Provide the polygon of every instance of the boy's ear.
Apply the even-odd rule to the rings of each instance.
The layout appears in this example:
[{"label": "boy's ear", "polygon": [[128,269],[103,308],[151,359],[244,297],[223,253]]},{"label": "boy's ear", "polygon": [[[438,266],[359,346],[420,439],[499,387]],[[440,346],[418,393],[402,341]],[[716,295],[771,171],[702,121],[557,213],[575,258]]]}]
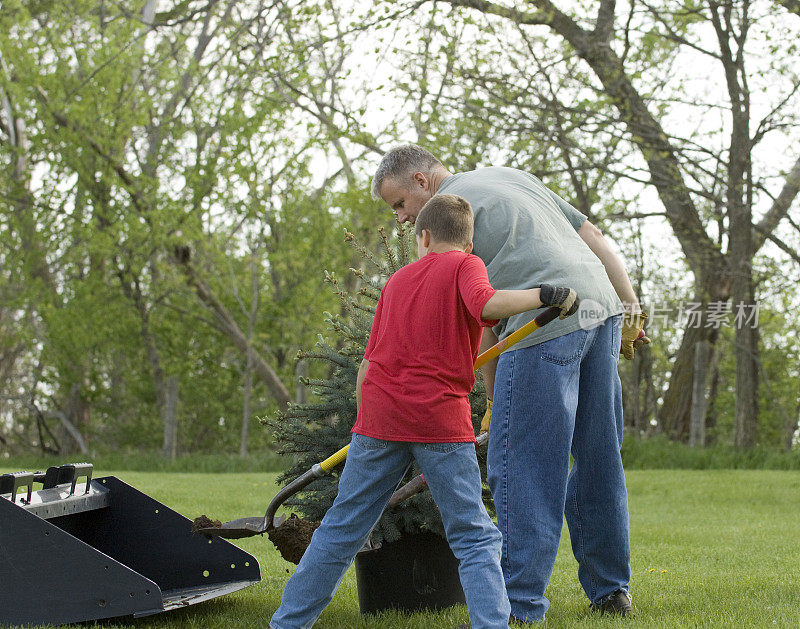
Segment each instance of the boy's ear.
[{"label": "boy's ear", "polygon": [[431,240],[431,233],[428,229],[423,229],[421,234],[422,238],[422,243],[425,248],[430,248]]},{"label": "boy's ear", "polygon": [[470,242],[468,246],[466,247],[465,252],[466,253],[468,254],[472,252],[473,248],[473,242]]}]

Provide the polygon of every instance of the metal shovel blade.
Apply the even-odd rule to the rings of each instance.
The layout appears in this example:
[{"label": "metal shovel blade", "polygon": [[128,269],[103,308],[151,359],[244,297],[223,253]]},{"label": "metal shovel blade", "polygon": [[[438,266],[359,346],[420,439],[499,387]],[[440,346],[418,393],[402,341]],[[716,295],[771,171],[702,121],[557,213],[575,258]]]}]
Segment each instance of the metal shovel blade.
[{"label": "metal shovel blade", "polygon": [[[264,516],[245,517],[226,522],[217,527],[204,527],[195,529],[196,533],[208,536],[214,536],[229,539],[239,539],[264,534],[272,527],[281,524],[282,519],[276,521],[275,512],[285,499],[302,489],[315,479],[328,472],[319,462],[310,469],[280,490],[271,501]],[[329,459],[339,456],[343,459],[347,451],[347,446]]]},{"label": "metal shovel blade", "polygon": [[264,516],[257,516],[242,518],[226,522],[218,527],[197,528],[196,532],[201,534],[229,539],[237,539],[249,537],[262,534],[266,532],[268,527],[267,520]]}]

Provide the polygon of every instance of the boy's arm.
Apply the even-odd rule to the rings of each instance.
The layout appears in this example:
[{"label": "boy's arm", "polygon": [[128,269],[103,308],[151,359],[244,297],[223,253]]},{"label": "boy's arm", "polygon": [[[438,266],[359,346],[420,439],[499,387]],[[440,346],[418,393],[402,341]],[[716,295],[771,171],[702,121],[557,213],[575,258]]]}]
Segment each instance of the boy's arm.
[{"label": "boy's arm", "polygon": [[540,295],[540,288],[517,290],[498,290],[486,303],[481,313],[483,320],[492,320],[504,318],[530,310],[534,310],[540,308],[543,304]]},{"label": "boy's arm", "polygon": [[369,363],[368,359],[363,359],[359,367],[357,376],[356,389],[356,395],[357,409],[359,409],[361,404],[361,387],[366,374]]},{"label": "boy's arm", "polygon": [[570,288],[542,284],[541,287],[522,290],[499,290],[486,302],[480,316],[485,320],[501,319],[530,310],[534,310],[544,306],[557,307],[563,310],[559,318],[564,318],[574,313],[577,309],[579,302],[576,292]]}]

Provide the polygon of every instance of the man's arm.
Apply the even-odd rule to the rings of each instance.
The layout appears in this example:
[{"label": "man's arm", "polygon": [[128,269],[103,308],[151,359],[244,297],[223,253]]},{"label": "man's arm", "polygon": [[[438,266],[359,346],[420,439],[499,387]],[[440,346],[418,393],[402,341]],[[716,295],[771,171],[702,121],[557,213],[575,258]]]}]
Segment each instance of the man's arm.
[{"label": "man's arm", "polygon": [[643,345],[650,343],[650,339],[643,334],[643,327],[647,316],[642,310],[622,260],[612,249],[598,228],[586,220],[578,231],[579,235],[604,266],[612,286],[625,307],[626,314],[623,318],[621,352],[625,358],[629,360],[633,359],[634,351]]},{"label": "man's arm", "polygon": [[369,363],[368,359],[362,359],[358,372],[357,376],[356,389],[356,395],[357,409],[359,409],[361,404],[361,387],[365,377]]},{"label": "man's arm", "polygon": [[587,219],[580,228],[577,233],[592,251],[600,260],[604,266],[607,274],[615,291],[629,313],[641,313],[641,307],[621,258],[615,253],[598,228]]},{"label": "man's arm", "polygon": [[[491,400],[493,392],[495,375],[499,357],[484,364],[480,369],[483,376],[487,397]],[[500,341],[491,328],[484,328],[479,350],[480,355],[495,345]]]},{"label": "man's arm", "polygon": [[[480,369],[484,380],[487,403],[487,408],[481,423],[480,432],[488,432],[490,427],[495,376],[499,358],[497,357],[483,365]],[[498,338],[491,328],[487,328],[483,330],[483,334],[480,345],[479,354],[483,353],[499,342]]]}]

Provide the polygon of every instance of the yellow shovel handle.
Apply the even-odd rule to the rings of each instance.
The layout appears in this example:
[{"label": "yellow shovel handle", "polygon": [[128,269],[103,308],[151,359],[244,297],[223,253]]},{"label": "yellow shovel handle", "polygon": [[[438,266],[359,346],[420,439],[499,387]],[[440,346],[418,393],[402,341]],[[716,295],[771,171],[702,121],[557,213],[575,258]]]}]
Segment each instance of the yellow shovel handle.
[{"label": "yellow shovel handle", "polygon": [[348,444],[332,455],[320,463],[320,467],[326,472],[331,470],[346,459],[347,453],[349,448],[349,444]]}]

